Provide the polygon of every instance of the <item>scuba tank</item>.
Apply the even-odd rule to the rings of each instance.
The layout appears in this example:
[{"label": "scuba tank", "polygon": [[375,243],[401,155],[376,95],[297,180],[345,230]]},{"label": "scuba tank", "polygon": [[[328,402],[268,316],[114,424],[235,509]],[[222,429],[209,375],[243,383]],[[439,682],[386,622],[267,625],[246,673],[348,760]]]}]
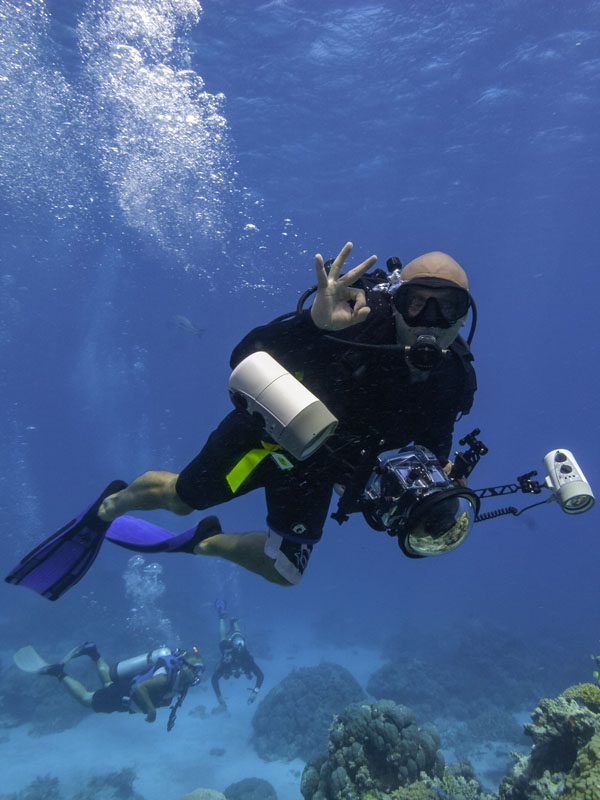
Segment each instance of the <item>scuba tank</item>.
[{"label": "scuba tank", "polygon": [[143,673],[156,664],[159,658],[171,655],[172,651],[167,646],[162,646],[158,648],[143,654],[118,662],[110,667],[110,677],[113,682],[127,681]]}]

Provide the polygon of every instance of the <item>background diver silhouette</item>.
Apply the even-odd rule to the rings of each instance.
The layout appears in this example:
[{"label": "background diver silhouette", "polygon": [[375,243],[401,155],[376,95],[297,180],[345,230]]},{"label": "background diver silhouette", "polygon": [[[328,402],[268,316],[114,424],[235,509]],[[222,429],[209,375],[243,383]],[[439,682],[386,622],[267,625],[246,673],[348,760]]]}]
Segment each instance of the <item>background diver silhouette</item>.
[{"label": "background diver silhouette", "polygon": [[[68,652],[60,662],[49,663],[42,659],[31,645],[22,648],[13,655],[14,662],[22,671],[57,678],[76,701],[97,713],[112,713],[117,712],[144,713],[146,722],[154,722],[157,716],[156,708],[170,706],[174,699],[167,727],[170,731],[175,723],[175,716],[189,688],[197,684],[205,668],[201,657],[195,647],[189,651],[177,650],[173,653],[169,648],[163,647],[110,665],[104,660],[93,642],[85,642]],[[96,690],[89,690],[80,682],[66,673],[65,667],[72,659],[87,655],[94,663],[103,688]]]},{"label": "background diver silhouette", "polygon": [[254,703],[264,680],[264,674],[253,658],[248,649],[245,637],[242,634],[238,619],[233,617],[228,620],[224,600],[216,600],[215,607],[219,616],[219,648],[222,656],[211,677],[211,683],[220,706],[223,710],[227,709],[226,701],[221,693],[220,684],[221,679],[239,678],[243,674],[249,679],[254,675],[256,679],[254,688],[249,689],[248,704]]}]

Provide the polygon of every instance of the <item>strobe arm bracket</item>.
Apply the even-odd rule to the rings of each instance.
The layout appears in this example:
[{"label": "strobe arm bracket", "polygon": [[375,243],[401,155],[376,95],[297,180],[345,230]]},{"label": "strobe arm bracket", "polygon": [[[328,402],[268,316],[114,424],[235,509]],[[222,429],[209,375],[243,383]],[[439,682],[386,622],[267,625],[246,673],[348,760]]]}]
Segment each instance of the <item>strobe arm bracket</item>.
[{"label": "strobe arm bracket", "polygon": [[517,483],[513,483],[473,490],[476,495],[481,499],[491,497],[497,497],[518,492],[539,494],[543,488],[547,488],[544,484],[530,479],[537,474],[536,470],[523,474],[517,478]]},{"label": "strobe arm bracket", "polygon": [[[468,449],[455,454],[455,461],[450,475],[452,479],[458,480],[465,479],[472,471],[483,455],[487,454],[488,448],[477,438],[481,430],[477,428],[458,441],[461,446],[467,445]],[[519,492],[526,493],[539,494],[543,488],[547,488],[545,484],[531,479],[538,473],[534,470],[517,477],[516,482],[472,491],[481,499],[491,497],[497,497]],[[528,506],[520,511],[512,506],[485,513],[479,514],[474,521],[479,522],[508,514],[517,516],[532,506]]]},{"label": "strobe arm bracket", "polygon": [[530,479],[538,473],[534,470],[519,477],[517,479],[520,489],[524,493],[528,493],[539,494],[543,488],[547,488],[544,484],[537,481],[533,481]]},{"label": "strobe arm bracket", "polygon": [[[494,497],[521,492],[527,494],[539,494],[543,488],[548,488],[546,485],[532,479],[538,472],[534,470],[517,477],[517,483],[485,488],[473,491],[479,498]],[[491,511],[479,514],[475,519],[475,522],[480,522],[511,514],[514,516],[518,516],[527,510],[550,501],[552,497],[545,500],[527,506],[519,510],[512,506]]]},{"label": "strobe arm bracket", "polygon": [[459,481],[468,477],[483,455],[488,454],[488,447],[476,437],[480,434],[480,429],[476,428],[471,432],[458,441],[461,447],[467,445],[468,449],[464,451],[455,453],[455,460],[450,475],[451,479]]}]

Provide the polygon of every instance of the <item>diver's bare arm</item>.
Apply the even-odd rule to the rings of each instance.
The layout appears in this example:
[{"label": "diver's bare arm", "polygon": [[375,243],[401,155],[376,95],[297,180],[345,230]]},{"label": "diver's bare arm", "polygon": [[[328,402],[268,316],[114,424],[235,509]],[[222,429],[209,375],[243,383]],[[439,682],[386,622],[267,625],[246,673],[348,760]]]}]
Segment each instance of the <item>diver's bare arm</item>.
[{"label": "diver's bare arm", "polygon": [[165,675],[158,675],[139,683],[136,687],[133,695],[136,702],[145,714],[147,722],[154,722],[156,718],[156,710],[150,695],[150,690],[155,689],[162,693],[166,687],[167,683],[167,679]]}]

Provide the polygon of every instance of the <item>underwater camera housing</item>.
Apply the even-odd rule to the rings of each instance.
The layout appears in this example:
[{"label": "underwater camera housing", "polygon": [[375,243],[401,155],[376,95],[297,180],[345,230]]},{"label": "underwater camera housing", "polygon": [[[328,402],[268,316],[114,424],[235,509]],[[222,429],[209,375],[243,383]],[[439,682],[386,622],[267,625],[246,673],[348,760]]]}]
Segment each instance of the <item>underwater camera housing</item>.
[{"label": "underwater camera housing", "polygon": [[544,465],[548,473],[545,482],[545,486],[550,489],[564,512],[570,514],[582,513],[592,508],[595,502],[595,498],[590,486],[572,453],[565,449],[558,449],[548,452],[544,458]]},{"label": "underwater camera housing", "polygon": [[229,380],[229,391],[234,405],[261,419],[269,436],[296,459],[304,460],[314,453],[335,430],[338,420],[322,402],[280,364],[266,352],[258,351],[243,359],[234,369]]},{"label": "underwater camera housing", "polygon": [[470,531],[479,511],[480,501],[474,492],[453,480],[444,472],[435,456],[426,447],[417,446],[396,452],[384,452],[378,458],[378,463],[367,483],[361,502],[363,515],[370,526],[398,537],[400,548],[408,557],[422,557],[448,552],[462,543]]},{"label": "underwater camera housing", "polygon": [[[565,449],[555,449],[546,454],[543,461],[548,474],[543,483],[532,479],[537,473],[532,471],[518,477],[516,482],[473,490],[463,486],[464,481],[488,449],[478,438],[478,428],[459,441],[461,445],[468,445],[468,449],[457,453],[449,476],[445,473],[433,453],[421,446],[381,454],[357,504],[369,526],[398,537],[400,547],[407,556],[415,558],[444,553],[457,547],[466,537],[474,524],[509,514],[517,516],[530,509],[556,500],[566,514],[581,514],[592,508],[595,502],[594,494],[572,453]],[[543,489],[549,489],[553,494],[546,499],[518,509],[512,506],[479,514],[480,500],[520,492],[527,494],[540,494]]]}]

